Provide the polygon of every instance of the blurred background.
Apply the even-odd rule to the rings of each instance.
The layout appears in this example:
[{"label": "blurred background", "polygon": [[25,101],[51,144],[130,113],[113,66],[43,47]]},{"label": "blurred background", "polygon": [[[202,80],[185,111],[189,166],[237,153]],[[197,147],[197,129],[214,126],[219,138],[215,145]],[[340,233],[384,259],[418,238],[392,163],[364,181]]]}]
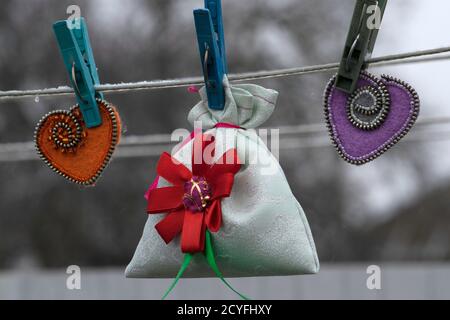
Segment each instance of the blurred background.
[{"label": "blurred background", "polygon": [[[326,134],[293,138],[298,139],[298,147],[281,147],[280,160],[293,191],[303,206],[312,229],[323,268],[321,275],[307,278],[281,279],[235,280],[238,287],[258,298],[343,298],[354,297],[383,298],[397,297],[430,298],[450,297],[450,265],[450,231],[450,128],[445,124],[415,127],[411,133],[421,138],[402,142],[381,158],[362,167],[350,166],[340,159],[330,144],[313,143],[327,139]],[[124,157],[114,159],[96,188],[82,188],[70,184],[50,171],[42,162],[0,155],[0,298],[159,298],[169,282],[124,280],[122,273],[132,256],[140,238],[146,219],[144,193],[154,177],[157,157],[151,155],[155,148],[143,153],[139,150],[119,150]],[[52,22],[67,18],[66,9],[71,4],[79,5],[88,24],[92,44],[102,84],[201,76],[201,71],[192,12],[194,8],[203,7],[202,0],[93,0],[89,1],[41,0],[3,0],[0,9],[0,90],[35,89],[67,85],[68,79],[53,33]],[[235,73],[314,65],[339,61],[356,1],[352,0],[223,0],[228,62],[230,73]],[[378,56],[449,46],[450,41],[443,36],[450,27],[450,2],[443,0],[398,0],[389,2],[374,54]],[[107,99],[118,106],[128,135],[170,134],[176,128],[189,128],[186,115],[199,98],[183,88],[107,95]],[[320,73],[302,76],[256,81],[260,85],[280,91],[279,104],[267,127],[323,123],[322,96],[324,88],[332,73]],[[370,69],[376,74],[387,73],[411,83],[421,95],[423,117],[450,117],[448,94],[450,62],[444,58],[436,61],[402,64]],[[44,114],[52,110],[70,108],[76,100],[69,96],[0,101],[0,144],[32,141],[35,125]],[[189,281],[183,283],[175,298],[228,298],[228,292],[213,280]],[[65,268],[74,264],[89,272],[89,287],[80,293],[70,293],[65,290]],[[383,290],[371,294],[366,287],[366,268],[371,264],[384,266],[390,275],[385,277]],[[206,296],[188,288],[215,288]],[[276,285],[285,288],[270,294],[265,289]]]}]

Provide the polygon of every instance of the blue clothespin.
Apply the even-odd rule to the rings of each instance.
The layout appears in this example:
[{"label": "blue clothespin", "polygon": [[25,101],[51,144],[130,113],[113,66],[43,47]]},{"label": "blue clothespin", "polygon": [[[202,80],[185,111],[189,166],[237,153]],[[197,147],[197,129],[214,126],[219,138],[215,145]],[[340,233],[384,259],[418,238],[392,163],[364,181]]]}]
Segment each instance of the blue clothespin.
[{"label": "blue clothespin", "polygon": [[222,14],[221,0],[205,0],[205,5],[206,9],[198,9],[194,11],[194,15],[198,41],[206,88],[208,97],[209,107],[214,110],[223,110],[225,106],[225,93],[223,85],[223,78],[227,71],[226,53]]},{"label": "blue clothespin", "polygon": [[66,68],[70,76],[70,80],[75,91],[76,95],[86,126],[89,128],[100,126],[102,122],[100,111],[98,107],[96,99],[103,99],[103,95],[95,91],[95,85],[100,84],[99,78],[90,42],[86,23],[83,17],[75,21],[58,21],[53,26],[59,47],[63,57]]}]

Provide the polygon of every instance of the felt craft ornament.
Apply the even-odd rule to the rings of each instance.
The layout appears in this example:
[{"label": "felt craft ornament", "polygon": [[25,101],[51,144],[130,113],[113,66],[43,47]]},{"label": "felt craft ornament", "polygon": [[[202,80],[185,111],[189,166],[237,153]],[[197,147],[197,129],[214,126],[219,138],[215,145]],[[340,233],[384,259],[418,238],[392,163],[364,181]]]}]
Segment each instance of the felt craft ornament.
[{"label": "felt craft ornament", "polygon": [[120,140],[121,132],[121,121],[118,113],[114,107],[104,100],[97,100],[102,122],[100,126],[93,128],[87,128],[84,122],[79,106],[75,106],[71,111],[54,111],[46,115],[38,124],[35,133],[35,140],[37,152],[44,162],[54,171],[71,182],[82,185],[93,185],[99,178],[107,166]]},{"label": "felt craft ornament", "polygon": [[403,138],[410,130],[418,118],[420,107],[420,101],[417,93],[409,84],[393,77],[385,75],[379,78],[363,70],[358,81],[356,90],[350,94],[336,88],[336,76],[331,79],[325,91],[324,98],[325,115],[328,130],[334,145],[341,157],[351,164],[362,165],[375,159],[387,151]]},{"label": "felt craft ornament", "polygon": [[325,117],[330,136],[340,156],[349,163],[357,165],[362,165],[376,159],[400,141],[410,130],[418,118],[420,106],[420,100],[415,90],[408,84],[403,81],[387,75],[377,77],[365,71],[368,67],[367,60],[372,54],[387,4],[388,0],[357,0],[355,6],[354,12],[338,72],[329,82],[325,90],[324,97]]},{"label": "felt craft ornament", "polygon": [[[100,84],[98,72],[89,38],[86,21],[82,17],[74,20],[57,21],[53,26],[59,48],[75,94],[78,104],[69,111],[55,111],[46,115],[38,124],[35,133],[35,141],[38,154],[51,169],[71,182],[82,185],[94,185],[107,166],[120,140],[122,127],[119,114],[115,107],[104,100],[102,93],[97,91],[95,86]],[[74,21],[79,27],[73,28]]]},{"label": "felt craft ornament", "polygon": [[163,154],[157,166],[158,177],[147,194],[149,217],[141,240],[134,256],[126,271],[126,276],[130,278],[176,278],[165,297],[169,294],[182,276],[193,278],[217,276],[230,288],[237,293],[226,281],[224,277],[247,277],[313,274],[319,271],[319,263],[312,235],[303,210],[293,194],[278,162],[259,137],[255,129],[265,123],[274,111],[278,93],[255,85],[238,85],[231,87],[225,75],[224,83],[225,93],[225,110],[209,109],[206,88],[200,91],[202,100],[190,113],[189,120],[192,125],[201,123],[206,132],[202,134],[195,133],[172,154]]}]

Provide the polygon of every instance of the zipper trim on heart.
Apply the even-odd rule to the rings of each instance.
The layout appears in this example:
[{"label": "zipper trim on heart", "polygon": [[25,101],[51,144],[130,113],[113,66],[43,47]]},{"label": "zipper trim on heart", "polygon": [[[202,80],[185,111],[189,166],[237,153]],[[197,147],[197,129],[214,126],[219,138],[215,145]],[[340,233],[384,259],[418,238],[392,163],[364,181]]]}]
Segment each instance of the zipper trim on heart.
[{"label": "zipper trim on heart", "polygon": [[86,181],[79,181],[75,179],[70,177],[54,166],[45,156],[40,148],[38,141],[40,131],[43,125],[48,118],[54,114],[62,113],[70,115],[75,109],[80,108],[78,104],[72,107],[70,111],[64,110],[56,110],[48,113],[41,119],[36,127],[34,135],[35,144],[36,150],[39,156],[44,162],[47,166],[51,168],[54,172],[73,183],[80,185],[87,186],[91,186],[95,184],[101,176],[106,169],[108,165],[117,146],[119,134],[118,129],[118,121],[115,109],[106,101],[101,99],[97,99],[97,103],[104,105],[111,118],[112,124],[112,132],[111,145],[108,151],[107,155],[100,168],[93,177]]},{"label": "zipper trim on heart", "polygon": [[[331,92],[335,87],[336,75],[332,77],[328,83],[324,94],[323,105],[326,124],[332,143],[340,157],[351,164],[361,166],[374,160],[381,156],[394,146],[407,135],[417,120],[420,112],[420,99],[418,94],[412,86],[406,82],[392,76],[383,74],[381,78],[388,82],[392,82],[405,88],[410,94],[412,98],[412,104],[413,108],[411,116],[405,128],[389,143],[366,159],[360,159],[356,160],[349,157],[342,149],[340,143],[334,133],[333,125],[331,122],[329,108],[329,99]],[[371,79],[377,78],[365,70],[360,74]]]}]

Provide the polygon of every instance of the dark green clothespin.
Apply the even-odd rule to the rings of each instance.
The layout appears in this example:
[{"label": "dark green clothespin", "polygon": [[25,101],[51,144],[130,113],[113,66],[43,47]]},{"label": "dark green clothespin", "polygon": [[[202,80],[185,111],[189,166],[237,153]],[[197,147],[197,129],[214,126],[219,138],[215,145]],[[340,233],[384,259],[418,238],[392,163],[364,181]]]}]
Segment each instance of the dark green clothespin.
[{"label": "dark green clothespin", "polygon": [[345,47],[338,74],[335,87],[348,93],[352,93],[355,90],[361,71],[368,66],[364,63],[371,55],[374,49],[380,26],[375,23],[377,22],[381,23],[387,4],[387,0],[357,0],[349,32],[347,38]]}]

